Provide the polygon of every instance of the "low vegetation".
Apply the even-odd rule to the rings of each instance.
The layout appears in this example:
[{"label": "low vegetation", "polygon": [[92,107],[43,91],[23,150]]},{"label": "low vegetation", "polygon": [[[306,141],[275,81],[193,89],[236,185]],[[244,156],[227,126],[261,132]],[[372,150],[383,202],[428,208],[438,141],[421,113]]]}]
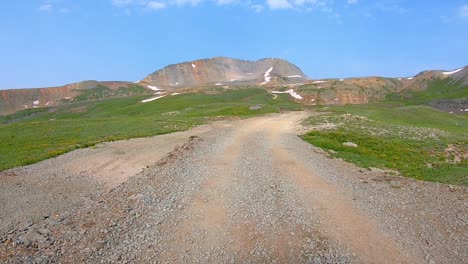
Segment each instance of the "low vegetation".
[{"label": "low vegetation", "polygon": [[[468,133],[468,117],[450,114],[438,111],[422,106],[402,106],[398,104],[376,104],[374,105],[357,105],[326,108],[324,114],[312,117],[306,121],[312,128],[311,132],[302,136],[305,140],[328,151],[334,156],[356,164],[365,168],[375,167],[397,171],[405,176],[423,180],[462,185],[468,185]],[[342,145],[346,142],[357,143],[357,147]]]},{"label": "low vegetation", "polygon": [[0,170],[33,163],[62,154],[75,149],[92,146],[100,142],[150,136],[183,130],[219,118],[230,116],[246,117],[285,110],[298,110],[300,106],[288,100],[272,100],[272,96],[262,89],[250,89],[234,90],[212,95],[200,94],[185,94],[165,97],[155,101],[146,103],[140,103],[146,96],[138,96],[130,97],[78,102],[63,105],[56,108],[47,108],[22,111],[9,116],[0,117],[0,163]]},{"label": "low vegetation", "polygon": [[468,86],[461,81],[455,81],[451,79],[434,79],[425,90],[419,91],[406,90],[400,93],[391,93],[386,96],[387,101],[398,101],[403,102],[406,104],[418,105],[421,104],[428,104],[435,101],[442,100],[448,100],[455,99],[468,98]]},{"label": "low vegetation", "polygon": [[77,90],[80,91],[80,95],[77,96],[72,100],[77,101],[96,100],[110,97],[127,96],[146,95],[151,94],[151,91],[145,88],[138,85],[134,85],[127,87],[120,87],[117,89],[111,89],[104,85],[98,84],[95,88],[89,89]]}]

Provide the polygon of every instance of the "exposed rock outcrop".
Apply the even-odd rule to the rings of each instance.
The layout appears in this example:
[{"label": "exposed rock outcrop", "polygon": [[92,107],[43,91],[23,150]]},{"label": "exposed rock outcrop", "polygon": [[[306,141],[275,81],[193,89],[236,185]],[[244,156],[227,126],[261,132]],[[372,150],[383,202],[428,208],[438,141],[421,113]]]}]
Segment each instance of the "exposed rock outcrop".
[{"label": "exposed rock outcrop", "polygon": [[270,58],[253,61],[241,60],[223,57],[216,57],[211,59],[206,59],[170,65],[147,76],[143,81],[149,84],[169,88],[214,85],[237,84],[252,84],[267,85],[297,83],[302,83],[307,81],[308,77],[296,66],[282,59]]}]

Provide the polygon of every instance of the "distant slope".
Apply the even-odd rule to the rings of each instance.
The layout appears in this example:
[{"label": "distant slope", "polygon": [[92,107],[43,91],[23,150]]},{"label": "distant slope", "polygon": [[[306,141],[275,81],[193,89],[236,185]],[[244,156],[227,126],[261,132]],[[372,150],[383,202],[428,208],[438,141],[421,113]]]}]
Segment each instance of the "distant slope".
[{"label": "distant slope", "polygon": [[352,104],[364,104],[383,100],[387,94],[398,91],[401,87],[401,83],[393,79],[378,77],[366,77],[368,78],[331,79],[313,81],[307,84],[299,86],[296,90],[303,96],[305,104],[314,105],[331,104],[335,105]]},{"label": "distant slope", "polygon": [[468,67],[449,71],[437,70],[424,71],[414,76],[401,78],[367,77],[358,78],[311,80],[295,65],[285,60],[274,58],[269,58],[253,61],[222,57],[211,58],[170,65],[151,74],[139,82],[109,82],[87,81],[56,87],[28,89],[0,90],[0,115],[10,114],[20,110],[53,106],[72,101],[80,101],[93,100],[111,97],[121,97],[137,95],[149,95],[156,94],[160,97],[175,93],[191,93],[251,87],[260,87],[270,92],[273,97],[282,96],[289,96],[291,100],[307,105],[329,105],[364,104],[382,101],[398,101],[413,104],[424,104],[447,112],[468,113],[468,77]]},{"label": "distant slope", "polygon": [[262,59],[257,61],[251,61],[222,57],[217,57],[210,59],[206,59],[170,65],[147,76],[142,82],[167,88],[189,87],[196,86],[233,84],[267,85],[276,84],[301,83],[307,81],[308,77],[296,66],[287,61],[281,59],[273,58]]},{"label": "distant slope", "polygon": [[314,80],[307,83],[296,88],[296,91],[304,98],[303,102],[310,105],[321,104],[333,105],[354,104],[364,104],[386,100],[395,101],[401,101],[413,104],[425,104],[441,110],[449,112],[464,111],[468,108],[468,67],[466,67],[450,71],[432,70],[434,71],[424,71],[412,77],[400,78],[367,77],[363,78],[334,79]]},{"label": "distant slope", "polygon": [[396,93],[387,94],[387,100],[393,101],[397,100],[411,104],[424,104],[443,111],[454,113],[468,113],[468,67],[464,67],[453,71],[426,71],[419,74],[409,80],[405,81],[403,87]]},{"label": "distant slope", "polygon": [[145,94],[146,90],[151,94],[151,90],[142,88],[138,89],[135,84],[127,82],[115,82],[111,81],[107,82],[89,81],[82,81],[84,82],[75,83],[57,87],[22,89],[0,90],[0,114],[9,114],[21,110],[34,108],[55,106],[65,102],[76,100],[88,100],[97,99],[115,96],[124,96],[140,94]]}]

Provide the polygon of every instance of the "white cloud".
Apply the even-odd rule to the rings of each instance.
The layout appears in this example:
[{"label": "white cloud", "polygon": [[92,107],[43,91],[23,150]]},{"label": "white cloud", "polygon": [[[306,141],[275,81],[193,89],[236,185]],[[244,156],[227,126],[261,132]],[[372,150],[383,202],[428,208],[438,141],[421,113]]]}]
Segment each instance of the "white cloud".
[{"label": "white cloud", "polygon": [[293,7],[288,1],[289,0],[267,0],[267,4],[270,8],[271,9],[289,9]]},{"label": "white cloud", "polygon": [[190,4],[190,5],[195,6],[196,6],[202,2],[202,0],[172,0],[170,1],[173,5],[174,4],[178,6],[182,6]]},{"label": "white cloud", "polygon": [[164,9],[166,6],[166,4],[161,2],[153,1],[151,1],[147,3],[146,6],[148,9],[155,10]]},{"label": "white cloud", "polygon": [[351,5],[352,4],[357,4],[358,2],[358,0],[348,0],[347,3]]},{"label": "white cloud", "polygon": [[[257,13],[262,12],[267,8],[271,10],[287,10],[287,9],[299,11],[307,11],[305,12],[316,11],[326,13],[330,16],[335,17],[339,15],[333,11],[334,0],[108,0],[114,6],[121,9],[124,12],[129,15],[139,11],[148,10],[157,10],[172,7],[197,6],[203,3],[214,3],[221,6],[234,5],[250,9]],[[346,0],[356,2],[359,0]]]},{"label": "white cloud", "polygon": [[40,11],[50,11],[52,9],[53,5],[48,3],[41,5],[39,8]]},{"label": "white cloud", "polygon": [[252,10],[253,8],[254,12],[259,13],[263,11],[264,7],[262,5],[256,4],[254,5],[252,5],[251,8]]},{"label": "white cloud", "polygon": [[232,4],[238,1],[236,0],[216,0],[216,3],[219,5],[227,5]]},{"label": "white cloud", "polygon": [[465,6],[461,6],[459,9],[459,16],[464,19],[468,19],[468,5],[463,5]]},{"label": "white cloud", "polygon": [[381,11],[388,12],[396,13],[401,14],[407,13],[408,11],[407,9],[397,4],[393,4],[377,3],[375,7],[376,7],[376,9]]},{"label": "white cloud", "polygon": [[112,4],[116,6],[123,6],[132,4],[138,1],[132,0],[112,0]]}]

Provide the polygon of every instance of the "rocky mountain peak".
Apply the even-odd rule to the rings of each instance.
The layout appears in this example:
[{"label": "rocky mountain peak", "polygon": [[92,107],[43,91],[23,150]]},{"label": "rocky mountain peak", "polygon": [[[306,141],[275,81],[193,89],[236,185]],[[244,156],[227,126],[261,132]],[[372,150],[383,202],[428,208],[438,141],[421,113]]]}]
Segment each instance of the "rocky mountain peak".
[{"label": "rocky mountain peak", "polygon": [[242,60],[225,57],[213,57],[215,58],[191,61],[170,65],[147,76],[143,81],[149,84],[169,88],[212,85],[241,84],[258,84],[269,85],[274,84],[281,80],[281,84],[288,83],[301,83],[307,81],[308,77],[295,65],[285,60],[274,58],[267,58],[254,61]]}]

